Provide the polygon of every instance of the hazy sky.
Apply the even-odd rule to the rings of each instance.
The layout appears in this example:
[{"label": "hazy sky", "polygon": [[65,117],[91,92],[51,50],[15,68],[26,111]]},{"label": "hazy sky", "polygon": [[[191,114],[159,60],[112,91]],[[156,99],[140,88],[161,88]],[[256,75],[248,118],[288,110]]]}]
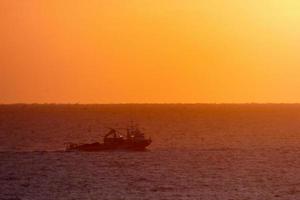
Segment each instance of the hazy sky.
[{"label": "hazy sky", "polygon": [[300,0],[294,0],[185,0],[63,0],[0,0],[0,103],[42,103],[46,102],[69,103],[154,103],[237,102],[300,102]]}]

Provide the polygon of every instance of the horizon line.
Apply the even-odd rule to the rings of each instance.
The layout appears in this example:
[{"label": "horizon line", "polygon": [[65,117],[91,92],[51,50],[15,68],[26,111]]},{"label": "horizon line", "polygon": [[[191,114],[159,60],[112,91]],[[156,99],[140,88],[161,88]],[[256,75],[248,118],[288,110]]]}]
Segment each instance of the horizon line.
[{"label": "horizon line", "polygon": [[201,102],[190,103],[186,102],[180,103],[172,102],[162,103],[164,102],[156,103],[151,103],[153,102],[148,103],[144,102],[140,103],[131,102],[127,103],[121,103],[123,102],[117,103],[69,103],[64,103],[56,102],[58,103],[53,102],[35,103],[37,102],[29,103],[23,103],[25,102],[19,103],[1,103],[0,101],[0,105],[267,105],[265,104],[274,105],[292,105],[299,104],[300,106],[300,102],[239,102],[241,103],[231,102],[207,102],[199,103]]}]

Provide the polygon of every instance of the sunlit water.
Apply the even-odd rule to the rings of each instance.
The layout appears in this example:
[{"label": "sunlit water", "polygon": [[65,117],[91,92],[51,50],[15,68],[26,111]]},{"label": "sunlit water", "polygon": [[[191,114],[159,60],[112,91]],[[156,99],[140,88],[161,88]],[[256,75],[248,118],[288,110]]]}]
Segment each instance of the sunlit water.
[{"label": "sunlit water", "polygon": [[[300,105],[25,105],[16,105],[12,106],[0,106],[0,199],[147,199],[202,199],[206,200],[243,199],[255,200],[266,199],[300,199]],[[117,127],[121,128],[127,125],[132,120],[138,122],[146,133],[154,139],[147,152],[96,152],[92,153],[70,152],[63,152],[65,142],[91,142],[101,140],[101,136],[107,131],[104,127]]]}]

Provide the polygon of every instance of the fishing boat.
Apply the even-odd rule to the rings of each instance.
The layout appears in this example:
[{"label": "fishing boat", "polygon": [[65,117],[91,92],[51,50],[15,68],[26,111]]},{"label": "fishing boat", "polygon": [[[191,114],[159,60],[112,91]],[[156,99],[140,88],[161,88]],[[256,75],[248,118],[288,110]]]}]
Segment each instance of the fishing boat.
[{"label": "fishing boat", "polygon": [[132,126],[127,127],[126,130],[126,137],[124,137],[122,133],[119,131],[113,128],[109,128],[109,132],[104,136],[103,143],[99,143],[99,142],[83,144],[68,143],[66,147],[66,151],[98,151],[119,150],[145,150],[147,146],[149,146],[152,142],[151,138],[146,139],[144,133],[136,126],[130,125]]}]

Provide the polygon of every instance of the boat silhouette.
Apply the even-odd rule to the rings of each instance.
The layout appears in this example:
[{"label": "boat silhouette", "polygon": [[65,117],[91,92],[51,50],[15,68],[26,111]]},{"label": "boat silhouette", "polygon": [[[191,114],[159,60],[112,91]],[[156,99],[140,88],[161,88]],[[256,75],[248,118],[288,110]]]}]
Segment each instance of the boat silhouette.
[{"label": "boat silhouette", "polygon": [[121,132],[116,129],[112,128],[109,128],[109,132],[104,136],[103,143],[99,143],[99,142],[83,144],[68,143],[66,147],[66,151],[97,151],[118,150],[145,150],[147,146],[149,146],[152,142],[151,138],[146,139],[144,133],[136,126],[130,125],[132,126],[127,127],[126,130],[126,138],[123,136]]}]

